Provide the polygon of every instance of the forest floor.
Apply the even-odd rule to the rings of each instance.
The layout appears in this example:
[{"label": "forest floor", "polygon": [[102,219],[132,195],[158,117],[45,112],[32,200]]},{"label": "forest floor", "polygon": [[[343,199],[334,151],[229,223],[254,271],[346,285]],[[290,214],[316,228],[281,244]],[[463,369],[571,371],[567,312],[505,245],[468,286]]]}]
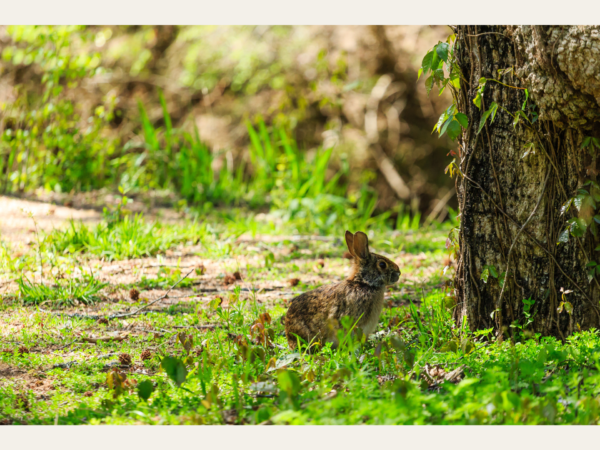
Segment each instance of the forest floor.
[{"label": "forest floor", "polygon": [[437,226],[371,236],[371,250],[390,257],[403,271],[399,283],[389,288],[378,330],[366,340],[343,323],[338,351],[327,347],[316,353],[288,349],[281,319],[291,298],[307,290],[344,279],[350,266],[342,236],[298,235],[289,227],[246,215],[212,215],[193,221],[170,209],[152,209],[142,218],[112,222],[95,207],[84,208],[85,203],[59,206],[46,202],[0,197],[0,258],[0,424],[239,424],[596,423],[600,409],[597,400],[599,339],[595,332],[581,333],[564,343],[538,336],[501,343],[494,341],[490,330],[475,332],[456,328],[450,316],[454,301],[445,287],[451,263],[445,244],[449,226]]}]

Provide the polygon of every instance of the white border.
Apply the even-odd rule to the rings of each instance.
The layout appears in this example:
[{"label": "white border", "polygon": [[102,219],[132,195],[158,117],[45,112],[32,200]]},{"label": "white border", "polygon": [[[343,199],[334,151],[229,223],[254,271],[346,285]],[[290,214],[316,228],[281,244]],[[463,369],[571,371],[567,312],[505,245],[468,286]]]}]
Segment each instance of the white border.
[{"label": "white border", "polygon": [[186,450],[205,449],[265,450],[270,449],[286,450],[389,449],[497,450],[538,449],[563,449],[572,447],[575,441],[578,447],[585,447],[587,443],[594,449],[600,437],[600,427],[518,426],[315,426],[132,426],[57,426],[2,426],[0,430],[1,448],[25,450],[58,450],[155,449],[160,450],[185,448]]},{"label": "white border", "polygon": [[0,8],[0,24],[118,24],[155,25],[166,24],[265,25],[279,24],[300,25],[313,24],[317,25],[414,24],[442,25],[449,24],[570,24],[583,25],[592,20],[600,21],[600,2],[596,0],[428,0],[420,1],[390,0],[166,0],[4,0]]}]

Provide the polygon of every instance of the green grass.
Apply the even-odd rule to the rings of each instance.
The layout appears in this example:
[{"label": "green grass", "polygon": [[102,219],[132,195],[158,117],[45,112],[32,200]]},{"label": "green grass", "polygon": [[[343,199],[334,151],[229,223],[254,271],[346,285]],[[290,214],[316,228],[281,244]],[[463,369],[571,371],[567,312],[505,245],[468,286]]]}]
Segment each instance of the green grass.
[{"label": "green grass", "polygon": [[71,222],[68,228],[64,230],[55,230],[48,235],[47,244],[53,251],[62,254],[88,253],[109,260],[146,257],[162,253],[178,244],[198,242],[204,231],[204,227],[192,222],[188,226],[164,225],[159,222],[147,222],[137,213],[134,217],[126,216],[121,220],[111,223],[101,223],[94,227],[90,227],[81,222]]},{"label": "green grass", "polygon": [[72,306],[79,302],[87,305],[95,302],[99,299],[98,294],[106,284],[97,280],[92,274],[85,274],[79,278],[73,278],[63,279],[55,278],[53,284],[39,283],[35,283],[29,279],[23,276],[16,280],[19,291],[19,296],[25,304],[31,303],[35,304],[50,303],[56,306]]},{"label": "green grass", "polygon": [[[289,351],[280,319],[287,309],[284,299],[337,278],[348,262],[340,258],[344,247],[335,241],[302,241],[291,253],[280,253],[293,244],[284,240],[263,245],[257,260],[255,247],[232,246],[225,252],[218,243],[228,228],[229,236],[237,236],[239,224],[205,235],[202,257],[222,261],[222,273],[241,269],[244,282],[200,301],[195,288],[208,281],[195,272],[184,286],[192,296],[151,313],[112,320],[106,325],[93,320],[43,312],[29,302],[75,298],[76,291],[61,283],[63,293],[22,280],[20,297],[5,296],[0,305],[2,332],[13,330],[0,347],[0,362],[18,374],[0,382],[0,420],[31,424],[181,424],[264,423],[287,424],[588,424],[600,421],[600,335],[594,330],[574,334],[564,342],[523,333],[515,341],[497,342],[488,331],[473,333],[466,327],[458,330],[451,318],[453,303],[439,287],[441,274],[418,275],[431,264],[441,269],[446,231],[435,227],[398,234],[386,233],[372,239],[372,248],[394,255],[404,248],[407,263],[401,270],[421,277],[412,292],[408,283],[392,288],[376,334],[367,340],[350,330],[351,323],[338,335],[342,344],[336,351],[328,347],[317,353]],[[158,274],[122,288],[148,289],[136,303],[120,295],[96,304],[93,314],[103,316],[136,309],[157,296],[150,289],[166,289],[182,277],[182,268],[162,268]],[[266,303],[260,292],[247,291],[246,287],[268,283],[283,286],[291,276],[304,280]],[[128,380],[123,386],[114,373],[109,384],[108,375],[118,364],[118,354],[130,354],[134,367],[121,369]],[[457,383],[441,380],[430,369],[440,367],[447,373],[462,368]],[[314,257],[325,256],[324,277],[314,281]],[[88,343],[83,338],[129,334],[124,340]],[[234,257],[248,257],[247,264],[237,267]],[[150,350],[151,359],[141,360],[143,350]],[[79,314],[86,314],[80,307],[71,307]],[[108,285],[109,293],[120,288]],[[55,305],[45,304],[44,312]]]}]

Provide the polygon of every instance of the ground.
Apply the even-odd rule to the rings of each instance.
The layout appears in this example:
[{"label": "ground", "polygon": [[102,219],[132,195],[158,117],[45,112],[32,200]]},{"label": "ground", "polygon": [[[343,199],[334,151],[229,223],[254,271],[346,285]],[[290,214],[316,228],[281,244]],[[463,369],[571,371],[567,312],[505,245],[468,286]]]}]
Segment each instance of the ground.
[{"label": "ground", "polygon": [[438,423],[592,423],[598,420],[595,356],[599,347],[596,332],[582,333],[567,343],[523,334],[513,342],[496,343],[489,333],[457,329],[450,318],[454,303],[446,284],[453,265],[445,246],[449,225],[381,232],[371,235],[371,249],[394,260],[403,271],[399,283],[389,288],[378,331],[367,339],[343,321],[338,351],[327,347],[315,353],[289,351],[281,321],[290,299],[307,290],[343,279],[350,269],[342,236],[299,235],[289,226],[245,213],[218,213],[193,220],[174,210],[147,209],[143,218],[109,219],[96,205],[70,202],[71,206],[1,196],[2,271],[0,277],[0,422],[7,424],[107,424],[143,423],[147,424]]}]

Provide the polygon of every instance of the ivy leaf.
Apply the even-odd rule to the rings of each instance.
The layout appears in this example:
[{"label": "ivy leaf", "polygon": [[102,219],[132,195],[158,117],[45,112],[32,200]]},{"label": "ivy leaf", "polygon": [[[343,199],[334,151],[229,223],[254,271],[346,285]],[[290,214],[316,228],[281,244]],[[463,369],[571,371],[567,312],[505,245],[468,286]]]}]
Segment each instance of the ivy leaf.
[{"label": "ivy leaf", "polygon": [[468,128],[468,119],[466,115],[462,113],[457,113],[455,116],[455,118],[460,124],[464,129]]},{"label": "ivy leaf", "polygon": [[596,148],[600,149],[600,140],[597,138],[592,138],[591,140],[595,147],[598,147]]},{"label": "ivy leaf", "polygon": [[433,73],[435,80],[440,81],[444,80],[444,73],[442,69],[436,69]]},{"label": "ivy leaf", "polygon": [[433,130],[432,133],[436,131],[436,130],[440,130],[440,128],[444,123],[447,120],[448,116],[447,112],[443,112],[440,116],[438,121]]},{"label": "ivy leaf", "polygon": [[443,125],[441,130],[439,134],[439,137],[441,137],[446,131],[450,123],[453,119],[452,117],[449,117]]},{"label": "ivy leaf", "polygon": [[433,76],[431,76],[426,80],[425,84],[427,93],[428,95],[431,91],[433,86],[433,80],[434,82]]},{"label": "ivy leaf", "polygon": [[442,62],[439,57],[438,58],[437,52],[432,52],[431,68],[430,66],[430,68],[432,72],[439,68],[440,63]]},{"label": "ivy leaf", "polygon": [[429,51],[425,56],[422,61],[421,69],[419,73],[419,79],[421,74],[422,73],[427,74],[431,67],[431,65],[433,57],[433,51]]},{"label": "ivy leaf", "polygon": [[484,283],[487,283],[489,276],[489,270],[486,265],[483,271],[480,278]]},{"label": "ivy leaf", "polygon": [[492,266],[489,266],[490,273],[494,278],[498,278],[498,273],[495,267],[496,266],[490,265]]},{"label": "ivy leaf", "polygon": [[481,109],[481,101],[487,80],[485,77],[481,77],[479,81],[479,85],[476,96],[473,101],[476,106],[480,109]]},{"label": "ivy leaf", "polygon": [[524,90],[525,94],[525,99],[522,105],[522,111],[524,111],[526,106],[527,101],[529,97],[529,93],[527,89]]},{"label": "ivy leaf", "polygon": [[561,208],[560,213],[562,215],[566,213],[570,208],[574,201],[574,198],[571,198],[565,202]]},{"label": "ivy leaf", "polygon": [[532,118],[531,122],[532,124],[536,122],[538,118],[538,114],[534,111],[531,112]]},{"label": "ivy leaf", "polygon": [[490,108],[486,111],[484,113],[481,117],[479,127],[477,133],[478,134],[480,133],[490,115],[492,115],[492,122],[494,118],[499,105],[495,102],[492,102]]},{"label": "ivy leaf", "polygon": [[454,140],[459,136],[461,131],[461,127],[458,121],[456,120],[452,120],[448,126],[447,132],[450,139]]},{"label": "ivy leaf", "polygon": [[[569,240],[569,230],[567,227],[559,236],[557,244],[558,243],[567,243]],[[600,246],[597,248],[600,249]]]},{"label": "ivy leaf", "polygon": [[590,136],[586,136],[588,137],[585,137],[582,143],[580,148],[583,149],[585,149],[589,145],[591,141],[591,137]]},{"label": "ivy leaf", "polygon": [[570,233],[575,237],[583,237],[587,229],[587,225],[583,219],[578,218],[574,218],[568,221],[570,225]]},{"label": "ivy leaf", "polygon": [[446,43],[441,43],[435,46],[436,52],[440,59],[441,59],[446,62],[448,61],[448,57],[449,45]]},{"label": "ivy leaf", "polygon": [[572,315],[573,311],[573,307],[571,303],[566,301],[565,300],[564,305],[565,309],[569,315]]}]

